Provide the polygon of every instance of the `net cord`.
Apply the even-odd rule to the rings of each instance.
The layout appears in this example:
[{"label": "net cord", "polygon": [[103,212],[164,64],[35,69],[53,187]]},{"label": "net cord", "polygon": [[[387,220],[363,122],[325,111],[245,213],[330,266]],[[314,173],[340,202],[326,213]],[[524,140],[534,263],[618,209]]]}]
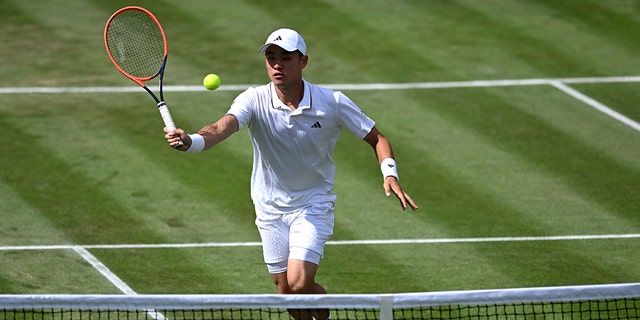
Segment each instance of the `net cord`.
[{"label": "net cord", "polygon": [[189,295],[144,294],[136,295],[102,294],[85,295],[63,294],[36,295],[20,294],[16,295],[0,294],[0,309],[11,309],[28,308],[32,309],[51,308],[119,310],[162,309],[203,309],[215,306],[222,308],[267,308],[271,307],[286,308],[369,308],[380,309],[381,314],[388,313],[388,308],[409,308],[423,306],[497,304],[523,302],[548,302],[586,300],[617,299],[640,297],[640,283],[619,284],[505,289],[458,291],[449,291],[418,293],[374,294],[340,294],[306,295],[252,294],[207,294]]},{"label": "net cord", "polygon": [[592,285],[576,286],[545,287],[529,288],[482,290],[456,291],[424,293],[407,293],[394,295],[394,306],[399,308],[406,307],[451,305],[455,304],[464,305],[501,304],[528,302],[552,302],[573,301],[634,298],[640,297],[640,283],[626,283],[622,284]]}]

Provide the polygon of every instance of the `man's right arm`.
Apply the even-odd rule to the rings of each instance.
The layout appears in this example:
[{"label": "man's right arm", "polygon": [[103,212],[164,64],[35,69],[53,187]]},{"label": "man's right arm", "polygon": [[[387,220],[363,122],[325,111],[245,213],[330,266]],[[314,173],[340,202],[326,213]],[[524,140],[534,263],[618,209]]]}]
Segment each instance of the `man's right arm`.
[{"label": "man's right arm", "polygon": [[216,122],[206,126],[199,130],[198,132],[204,139],[204,151],[214,146],[227,138],[231,135],[239,130],[239,123],[236,117],[230,114],[226,114]]},{"label": "man's right arm", "polygon": [[175,148],[180,141],[184,144],[176,150],[187,152],[199,152],[211,148],[231,135],[239,130],[239,122],[235,116],[227,114],[214,123],[208,125],[199,130],[197,134],[187,134],[184,130],[179,128],[172,130],[164,129],[166,133],[165,138],[171,146]]}]

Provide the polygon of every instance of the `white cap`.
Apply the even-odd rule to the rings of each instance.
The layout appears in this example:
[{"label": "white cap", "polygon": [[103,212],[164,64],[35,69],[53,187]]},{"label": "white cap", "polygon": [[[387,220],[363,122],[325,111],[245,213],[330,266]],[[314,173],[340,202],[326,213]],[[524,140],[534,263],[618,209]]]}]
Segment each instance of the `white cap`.
[{"label": "white cap", "polygon": [[285,28],[283,28],[275,31],[270,34],[265,43],[259,50],[260,53],[264,53],[270,45],[276,45],[284,49],[289,52],[292,52],[298,50],[304,55],[306,55],[306,45],[304,40],[300,34],[294,30]]}]

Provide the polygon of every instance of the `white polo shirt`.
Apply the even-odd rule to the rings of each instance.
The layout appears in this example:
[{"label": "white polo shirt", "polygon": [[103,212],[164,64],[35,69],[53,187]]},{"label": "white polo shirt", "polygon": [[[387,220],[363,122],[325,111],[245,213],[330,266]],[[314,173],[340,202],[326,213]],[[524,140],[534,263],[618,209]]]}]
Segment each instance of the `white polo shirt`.
[{"label": "white polo shirt", "polygon": [[297,109],[293,111],[278,98],[273,83],[248,89],[236,98],[227,113],[233,115],[239,120],[240,129],[247,126],[254,150],[254,161],[251,182],[251,197],[258,210],[270,213],[287,213],[311,204],[325,202],[335,202],[336,196],[333,190],[335,175],[335,165],[332,158],[335,146],[343,127],[362,140],[375,125],[374,121],[364,114],[356,104],[340,92],[317,86],[304,81],[304,96]]}]

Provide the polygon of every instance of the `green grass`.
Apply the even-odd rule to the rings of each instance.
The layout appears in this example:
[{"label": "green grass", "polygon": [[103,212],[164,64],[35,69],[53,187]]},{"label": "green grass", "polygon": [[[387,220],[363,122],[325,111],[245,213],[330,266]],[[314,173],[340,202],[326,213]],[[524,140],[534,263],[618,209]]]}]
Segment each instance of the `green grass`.
[{"label": "green grass", "polygon": [[[334,240],[514,237],[640,233],[640,133],[592,108],[550,85],[465,88],[345,91],[393,142],[403,186],[421,207],[417,212],[402,212],[394,198],[385,198],[373,152],[366,144],[345,133],[336,148],[338,202]],[[640,5],[632,1],[471,1],[364,1],[308,0],[295,2],[246,0],[226,1],[137,1],[157,15],[168,33],[170,53],[166,85],[197,85],[208,72],[220,74],[223,84],[259,84],[268,81],[258,49],[270,31],[285,25],[299,30],[308,42],[310,60],[304,78],[315,83],[396,83],[547,78],[634,76],[640,71],[640,46],[635,33],[640,26]],[[146,92],[131,93],[0,94],[3,150],[0,154],[0,247],[16,246],[240,242],[259,242],[249,191],[252,150],[245,130],[203,154],[182,154],[168,148],[162,137],[162,122]],[[638,282],[639,238],[628,239],[328,246],[317,278],[331,293],[375,293]],[[7,1],[0,2],[0,87],[132,86],[109,63],[102,40],[103,24],[116,9],[132,3],[121,1]],[[275,293],[257,246],[248,247],[88,249],[137,293]],[[0,293],[116,293],[120,291],[72,250],[0,250]],[[166,98],[178,125],[192,132],[223,115],[238,91],[166,92]],[[640,83],[568,84],[573,88],[639,123]]]}]

